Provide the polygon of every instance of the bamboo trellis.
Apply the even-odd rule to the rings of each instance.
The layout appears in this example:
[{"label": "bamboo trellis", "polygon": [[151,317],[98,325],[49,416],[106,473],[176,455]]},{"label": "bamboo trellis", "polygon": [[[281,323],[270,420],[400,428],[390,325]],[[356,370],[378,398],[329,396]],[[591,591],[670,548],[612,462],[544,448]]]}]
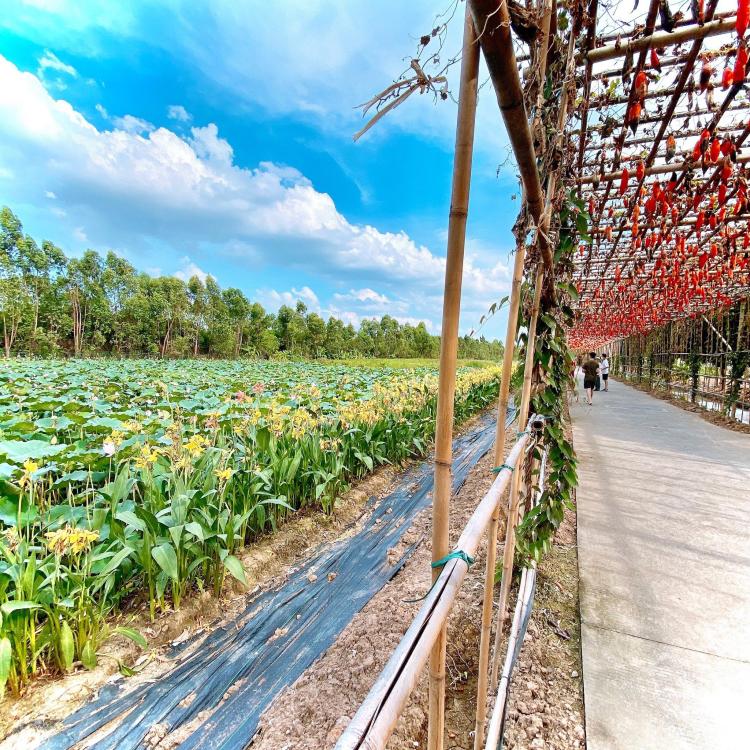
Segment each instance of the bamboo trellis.
[{"label": "bamboo trellis", "polygon": [[[750,110],[744,90],[745,64],[736,63],[733,81],[723,72],[721,89],[712,66],[726,57],[744,57],[748,0],[740,0],[739,7],[719,7],[724,0],[708,0],[700,18],[672,17],[666,0],[650,0],[645,15],[615,31],[601,23],[603,0],[578,0],[565,6],[571,28],[564,30],[556,0],[538,0],[525,5],[536,27],[523,38],[530,52],[515,55],[513,32],[519,11],[504,0],[467,0],[465,20],[445,283],[436,438],[432,549],[434,582],[422,608],[337,745],[338,750],[383,748],[429,655],[429,750],[441,750],[444,740],[446,624],[469,563],[486,532],[488,541],[481,619],[474,749],[485,748],[489,693],[495,690],[508,608],[515,544],[515,529],[530,494],[533,471],[528,447],[537,440],[525,429],[506,457],[504,417],[508,404],[520,309],[524,311],[527,360],[520,394],[519,424],[527,425],[534,377],[534,339],[540,307],[555,305],[555,284],[557,215],[567,190],[584,197],[591,220],[591,241],[582,244],[569,266],[579,293],[578,322],[568,335],[573,347],[622,339],[613,361],[623,363],[633,335],[732,304],[748,294],[750,251],[747,155],[739,153],[750,132]],[[450,513],[450,472],[456,351],[481,49],[516,162],[525,197],[515,229],[516,247],[500,393],[495,453],[498,476],[470,519],[453,553],[448,553]],[[494,600],[494,578],[502,496],[508,491],[502,583],[497,606]],[[497,745],[507,673],[492,712],[489,740]],[[543,423],[540,417],[532,417],[529,426]],[[523,297],[524,278],[531,293]]]}]

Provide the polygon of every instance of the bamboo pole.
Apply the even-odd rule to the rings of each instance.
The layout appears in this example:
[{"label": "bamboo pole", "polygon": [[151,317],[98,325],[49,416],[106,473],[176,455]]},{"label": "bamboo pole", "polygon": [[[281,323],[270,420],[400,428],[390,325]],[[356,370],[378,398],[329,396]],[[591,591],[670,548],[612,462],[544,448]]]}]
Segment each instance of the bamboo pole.
[{"label": "bamboo pole", "polygon": [[[524,188],[524,196],[529,212],[538,227],[543,215],[544,199],[534,146],[523,97],[523,93],[517,69],[511,34],[509,13],[506,0],[467,0],[479,35],[480,43],[519,170]],[[551,273],[553,265],[553,253],[545,237],[541,237],[540,250],[545,265]]]},{"label": "bamboo pole", "polygon": [[[474,750],[481,750],[487,713],[488,675],[493,608],[494,586],[500,506],[493,514],[489,528],[481,624],[475,725]],[[526,252],[526,245],[523,239],[517,243],[511,291],[499,398],[497,428],[494,449],[494,460],[496,468],[503,462],[505,451],[505,416],[508,408],[510,387],[522,283]],[[554,0],[544,0],[544,11],[541,23],[538,62],[539,88],[537,112],[541,113],[543,102],[543,84],[546,72],[551,20],[553,14]]]},{"label": "bamboo pole", "polygon": [[[488,670],[491,635],[494,583],[499,519],[499,504],[493,514],[488,532],[483,605],[481,622],[474,746],[474,750],[481,750],[486,719],[488,684]],[[505,445],[505,417],[508,407],[520,299],[520,295],[525,257],[525,243],[518,242],[514,267],[501,379],[496,436],[494,450],[494,462],[497,467],[504,461]]]},{"label": "bamboo pole", "polygon": [[[479,50],[471,17],[467,8],[465,20],[451,200],[449,220],[442,323],[434,469],[435,473],[432,521],[432,561],[436,561],[447,555],[449,548],[449,518],[451,491],[452,442],[457,351],[464,250],[470,188],[478,84]],[[446,632],[443,625],[430,655],[428,745],[429,750],[442,750],[444,726]],[[438,577],[440,570],[434,569],[433,580]]]},{"label": "bamboo pole", "polygon": [[[443,629],[468,568],[464,559],[453,559],[443,568],[406,633],[401,640],[355,715],[335,746],[335,750],[355,750],[362,748],[377,750],[384,748],[407,700],[418,680],[432,648]],[[470,518],[456,545],[456,549],[464,551],[470,558],[474,556],[493,513],[505,492],[511,479],[511,472],[505,468],[498,475]],[[516,442],[507,459],[512,464],[520,462],[531,440],[530,431],[541,429],[544,420],[535,416],[526,423],[526,431]]]},{"label": "bamboo pole", "polygon": [[[500,645],[506,618],[510,587],[512,576],[515,547],[515,526],[519,503],[521,469],[519,465],[514,472],[511,484],[508,515],[506,525],[506,537],[504,550],[500,598],[497,612],[493,659],[490,684],[493,691],[496,687],[500,655]],[[533,368],[535,340],[543,283],[544,269],[540,264],[537,269],[532,310],[527,335],[526,353],[523,385],[519,413],[519,424],[525,424],[528,415],[531,393],[531,377]]]},{"label": "bamboo pole", "polygon": [[653,47],[657,49],[689,41],[702,39],[734,31],[736,21],[734,17],[708,22],[703,25],[691,25],[672,32],[655,33],[623,44],[597,48],[582,56],[582,61],[589,61],[595,64],[600,62],[625,56],[629,52],[647,50]]},{"label": "bamboo pole", "polygon": [[[683,161],[670,164],[665,164],[649,167],[645,169],[645,176],[664,174],[669,174],[673,172],[679,172],[700,167],[700,162],[687,159]],[[622,176],[622,171],[617,171],[598,176],[589,176],[581,177],[576,180],[580,185],[592,184],[598,182],[611,182],[620,180]],[[750,162],[750,154],[738,154],[735,162],[740,164]]]}]

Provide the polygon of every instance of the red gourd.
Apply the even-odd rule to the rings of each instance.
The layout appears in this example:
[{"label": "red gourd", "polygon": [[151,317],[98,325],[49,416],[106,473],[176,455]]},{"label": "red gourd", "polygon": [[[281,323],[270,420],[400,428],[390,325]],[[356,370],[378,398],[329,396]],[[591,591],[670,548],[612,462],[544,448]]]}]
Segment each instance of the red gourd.
[{"label": "red gourd", "polygon": [[622,195],[626,192],[629,180],[629,172],[626,166],[622,172],[619,191],[620,195]]},{"label": "red gourd", "polygon": [[746,68],[748,61],[748,52],[745,43],[740,43],[737,50],[736,58],[733,73],[733,82],[738,84],[745,80]]},{"label": "red gourd", "polygon": [[743,37],[748,27],[748,23],[750,22],[750,0],[738,0],[738,6],[736,18],[736,31],[741,38]]}]

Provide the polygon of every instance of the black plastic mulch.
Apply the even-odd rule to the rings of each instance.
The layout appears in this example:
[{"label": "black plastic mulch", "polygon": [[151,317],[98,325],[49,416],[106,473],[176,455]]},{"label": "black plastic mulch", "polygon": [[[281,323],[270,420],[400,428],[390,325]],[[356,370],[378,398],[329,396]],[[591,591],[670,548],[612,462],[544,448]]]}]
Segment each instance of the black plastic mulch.
[{"label": "black plastic mulch", "polygon": [[[145,737],[155,724],[171,733],[195,719],[200,712],[209,711],[178,746],[182,750],[197,748],[215,750],[242,750],[251,742],[265,709],[281,690],[292,683],[329,648],[353,617],[403,566],[415,548],[410,546],[395,564],[388,563],[387,554],[398,542],[418,512],[430,504],[433,481],[432,463],[427,460],[406,470],[395,491],[375,503],[361,530],[351,537],[321,548],[279,586],[250,598],[242,615],[172,648],[166,658],[172,662],[170,670],[155,682],[143,682],[135,687],[124,678],[102,687],[98,696],[61,722],[59,731],[41,745],[42,750],[64,750],[79,742],[104,750],[127,750],[150,747]],[[454,441],[453,487],[456,491],[465,481],[470,470],[493,445],[495,416],[488,412],[469,432]],[[86,742],[87,738],[111,722],[112,729],[104,738]],[[307,577],[312,568],[318,579],[311,582]],[[329,582],[328,573],[337,574]]]}]

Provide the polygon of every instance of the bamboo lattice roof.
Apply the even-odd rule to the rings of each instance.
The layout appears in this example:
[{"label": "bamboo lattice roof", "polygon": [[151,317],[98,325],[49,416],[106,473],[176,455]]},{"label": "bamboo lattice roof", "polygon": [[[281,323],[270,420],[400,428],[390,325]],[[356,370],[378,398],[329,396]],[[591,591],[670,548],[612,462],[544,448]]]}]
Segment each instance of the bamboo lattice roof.
[{"label": "bamboo lattice roof", "polygon": [[571,346],[589,348],[630,334],[648,331],[671,320],[697,316],[707,310],[725,307],[750,292],[750,209],[747,185],[750,180],[750,106],[746,78],[749,71],[747,35],[749,0],[694,0],[690,3],[643,0],[633,13],[621,3],[610,7],[590,0],[588,18],[595,17],[596,33],[581,39],[577,61],[577,101],[569,126],[567,179],[569,187],[578,189],[591,216],[591,239],[576,249],[573,277],[580,294],[578,322],[570,332]]}]

